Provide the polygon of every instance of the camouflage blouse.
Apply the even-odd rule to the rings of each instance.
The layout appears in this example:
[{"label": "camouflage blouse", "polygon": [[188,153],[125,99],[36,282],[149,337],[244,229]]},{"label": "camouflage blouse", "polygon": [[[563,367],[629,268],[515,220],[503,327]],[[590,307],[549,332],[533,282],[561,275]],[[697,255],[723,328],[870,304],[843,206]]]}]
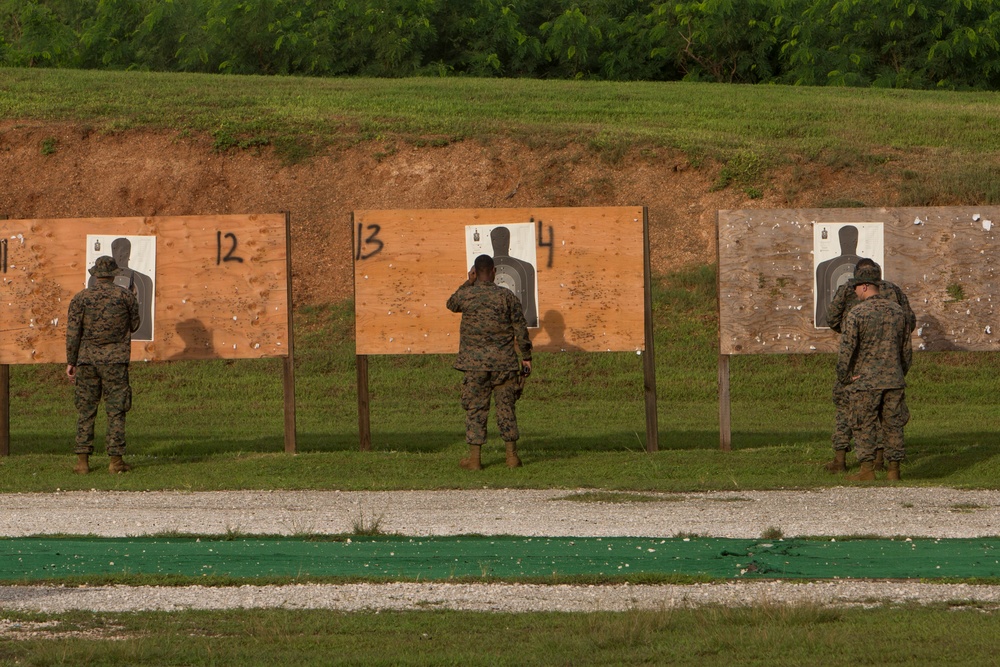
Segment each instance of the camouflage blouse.
[{"label": "camouflage blouse", "polygon": [[[828,324],[836,333],[841,333],[841,326],[848,312],[860,302],[850,284],[846,284],[839,287],[828,309]],[[903,309],[909,332],[913,331],[916,327],[916,317],[903,291],[892,282],[880,280],[878,286],[881,294],[885,295],[888,299],[900,305]]]},{"label": "camouflage blouse", "polygon": [[905,376],[912,362],[912,350],[907,321],[902,307],[891,301],[885,294],[879,294],[862,301],[850,311],[844,321],[836,370],[839,381],[854,390],[905,388]]},{"label": "camouflage blouse", "polygon": [[454,367],[460,370],[516,370],[519,366],[518,351],[522,360],[530,360],[532,347],[521,303],[515,294],[508,289],[489,282],[478,281],[471,285],[464,283],[447,301],[448,310],[462,313],[459,352]]},{"label": "camouflage blouse", "polygon": [[70,303],[68,315],[66,348],[67,352],[67,363],[71,365],[89,364],[129,363],[131,351],[131,333],[140,326],[140,316],[136,297],[131,292],[112,283],[98,280],[95,285],[76,294]]}]

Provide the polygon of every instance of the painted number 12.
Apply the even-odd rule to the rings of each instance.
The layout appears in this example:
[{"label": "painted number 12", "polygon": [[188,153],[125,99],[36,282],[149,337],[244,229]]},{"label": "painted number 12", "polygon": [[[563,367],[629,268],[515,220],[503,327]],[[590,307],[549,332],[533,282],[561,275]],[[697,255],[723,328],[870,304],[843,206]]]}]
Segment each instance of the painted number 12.
[{"label": "painted number 12", "polygon": [[[227,262],[233,261],[243,263],[245,259],[234,254],[238,244],[236,235],[230,232],[223,235],[222,231],[217,231],[217,265]],[[228,251],[223,256],[223,238],[230,240]]]}]

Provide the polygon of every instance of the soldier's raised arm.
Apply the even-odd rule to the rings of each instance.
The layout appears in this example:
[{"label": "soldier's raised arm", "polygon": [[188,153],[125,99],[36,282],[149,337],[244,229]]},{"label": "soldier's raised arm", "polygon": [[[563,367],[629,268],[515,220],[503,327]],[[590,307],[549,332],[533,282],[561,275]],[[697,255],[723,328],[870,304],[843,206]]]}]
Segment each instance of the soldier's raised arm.
[{"label": "soldier's raised arm", "polygon": [[847,284],[839,286],[836,293],[828,307],[827,316],[828,324],[832,330],[841,334],[841,326],[845,316],[848,311],[847,306],[851,300],[856,300],[852,289],[851,290]]}]

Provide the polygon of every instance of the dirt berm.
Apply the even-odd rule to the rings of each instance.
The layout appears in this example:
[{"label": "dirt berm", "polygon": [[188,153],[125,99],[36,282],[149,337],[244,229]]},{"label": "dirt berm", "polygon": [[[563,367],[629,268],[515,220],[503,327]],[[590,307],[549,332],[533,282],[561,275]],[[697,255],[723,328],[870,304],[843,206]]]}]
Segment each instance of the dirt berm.
[{"label": "dirt berm", "polygon": [[649,209],[652,268],[658,274],[715,261],[715,214],[718,209],[815,207],[830,202],[853,200],[872,206],[890,205],[894,196],[890,185],[866,172],[808,163],[781,167],[756,187],[763,195],[752,199],[741,185],[713,189],[720,168],[709,160],[693,165],[684,155],[663,149],[636,149],[612,161],[580,144],[532,147],[504,138],[459,141],[442,147],[416,146],[405,140],[370,142],[330,150],[297,164],[286,164],[269,149],[215,151],[210,137],[168,132],[127,131],[109,134],[81,124],[0,121],[0,214],[12,218],[43,218],[228,214],[290,212],[292,222],[294,299],[299,305],[335,302],[351,297],[352,243],[350,213],[362,209],[460,208],[644,205]]}]

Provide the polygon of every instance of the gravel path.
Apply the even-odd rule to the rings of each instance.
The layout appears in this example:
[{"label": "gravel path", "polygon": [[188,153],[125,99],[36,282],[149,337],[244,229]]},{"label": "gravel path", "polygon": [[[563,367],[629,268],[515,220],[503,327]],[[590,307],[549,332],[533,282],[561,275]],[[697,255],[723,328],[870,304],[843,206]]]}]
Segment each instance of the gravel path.
[{"label": "gravel path", "polygon": [[[543,536],[606,536],[667,537],[681,534],[752,539],[775,527],[786,536],[978,537],[1000,535],[1000,491],[935,488],[880,487],[876,488],[837,488],[806,491],[749,491],[669,494],[639,493],[636,502],[582,502],[568,498],[590,496],[588,491],[517,490],[370,492],[291,491],[186,493],[182,492],[78,492],[1,495],[0,535],[85,534],[122,537],[169,532],[205,534],[344,534],[377,521],[382,531],[414,536],[467,534]],[[540,586],[536,585],[416,583],[221,587],[98,587],[22,586],[0,587],[0,610],[55,612],[73,610],[122,611],[272,607],[345,610],[450,609],[485,611],[581,611],[671,608],[715,603],[731,606],[765,604],[863,605],[904,602],[933,603],[960,600],[1000,609],[1000,587],[909,582],[844,580],[811,583],[763,581],[694,585]]]},{"label": "gravel path", "polygon": [[587,491],[541,490],[411,491],[393,492],[275,491],[198,492],[78,492],[1,495],[0,536],[66,533],[118,537],[171,532],[203,534],[342,534],[354,532],[355,524],[378,522],[383,532],[417,536],[462,534],[589,537],[600,536],[669,537],[682,533],[709,537],[756,538],[770,528],[778,528],[786,537],[861,535],[927,537],[1000,536],[1000,491],[935,488],[837,488],[806,491],[753,491],[636,495],[647,502],[583,502],[565,499],[589,497]]}]

